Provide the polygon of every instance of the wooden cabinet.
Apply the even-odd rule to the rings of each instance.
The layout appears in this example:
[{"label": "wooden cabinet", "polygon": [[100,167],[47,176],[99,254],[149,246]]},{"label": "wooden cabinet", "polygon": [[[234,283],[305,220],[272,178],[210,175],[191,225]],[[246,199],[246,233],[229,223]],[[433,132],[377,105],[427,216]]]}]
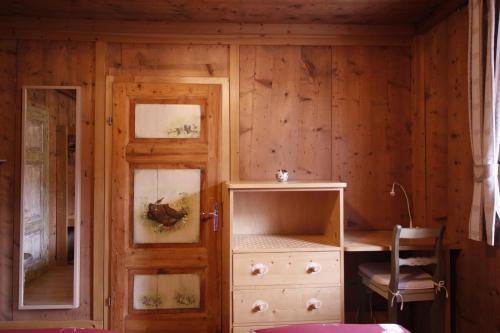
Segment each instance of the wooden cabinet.
[{"label": "wooden cabinet", "polygon": [[243,333],[258,328],[277,326],[294,323],[319,322],[340,322],[344,320],[343,255],[343,195],[344,183],[312,183],[308,182],[286,183],[257,183],[243,182],[226,184],[224,192],[223,249],[223,316],[225,331]]}]

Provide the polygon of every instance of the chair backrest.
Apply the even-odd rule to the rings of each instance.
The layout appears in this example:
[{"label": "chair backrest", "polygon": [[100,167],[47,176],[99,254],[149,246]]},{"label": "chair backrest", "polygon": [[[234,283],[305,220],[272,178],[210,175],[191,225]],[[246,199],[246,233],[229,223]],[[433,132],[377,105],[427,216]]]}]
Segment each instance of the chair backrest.
[{"label": "chair backrest", "polygon": [[[424,266],[435,265],[434,270],[433,279],[436,283],[442,279],[441,259],[442,243],[445,230],[445,226],[443,225],[439,228],[402,228],[401,225],[396,225],[393,230],[391,258],[391,278],[389,288],[394,292],[398,292],[400,266]],[[433,239],[434,243],[434,250],[433,256],[400,258],[400,239]]]}]

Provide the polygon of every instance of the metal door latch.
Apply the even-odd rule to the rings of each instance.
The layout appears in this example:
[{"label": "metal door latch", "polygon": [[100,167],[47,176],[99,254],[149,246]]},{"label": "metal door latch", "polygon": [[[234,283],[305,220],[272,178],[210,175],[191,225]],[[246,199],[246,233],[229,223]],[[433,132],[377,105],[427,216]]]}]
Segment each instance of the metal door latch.
[{"label": "metal door latch", "polygon": [[205,221],[209,219],[212,219],[213,229],[214,232],[217,232],[219,229],[219,203],[216,202],[214,205],[214,208],[212,212],[206,212],[202,211],[201,214],[201,220]]}]

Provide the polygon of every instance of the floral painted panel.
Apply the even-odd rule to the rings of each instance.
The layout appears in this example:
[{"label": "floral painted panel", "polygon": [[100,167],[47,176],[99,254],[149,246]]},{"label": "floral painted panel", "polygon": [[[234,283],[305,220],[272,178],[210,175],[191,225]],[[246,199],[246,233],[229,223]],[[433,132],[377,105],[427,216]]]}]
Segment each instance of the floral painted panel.
[{"label": "floral painted panel", "polygon": [[201,107],[197,104],[135,104],[135,138],[142,138],[200,138],[201,114]]},{"label": "floral painted panel", "polygon": [[200,276],[197,274],[135,274],[133,284],[133,308],[137,310],[166,309],[179,309],[200,308]]},{"label": "floral painted panel", "polygon": [[133,214],[134,224],[134,244],[163,243],[195,243],[199,242],[200,226],[200,191],[201,171],[197,169],[134,169],[134,209]]}]

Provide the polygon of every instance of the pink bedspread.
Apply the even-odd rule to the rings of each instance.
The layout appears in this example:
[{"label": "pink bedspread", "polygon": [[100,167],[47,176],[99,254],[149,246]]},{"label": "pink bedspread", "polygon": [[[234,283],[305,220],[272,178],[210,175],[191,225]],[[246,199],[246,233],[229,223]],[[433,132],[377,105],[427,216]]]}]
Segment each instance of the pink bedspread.
[{"label": "pink bedspread", "polygon": [[0,333],[118,333],[114,331],[102,330],[95,328],[13,328],[11,329],[0,329]]},{"label": "pink bedspread", "polygon": [[302,324],[300,325],[295,325],[273,328],[256,330],[255,333],[410,333],[409,331],[398,325],[394,324]]}]

